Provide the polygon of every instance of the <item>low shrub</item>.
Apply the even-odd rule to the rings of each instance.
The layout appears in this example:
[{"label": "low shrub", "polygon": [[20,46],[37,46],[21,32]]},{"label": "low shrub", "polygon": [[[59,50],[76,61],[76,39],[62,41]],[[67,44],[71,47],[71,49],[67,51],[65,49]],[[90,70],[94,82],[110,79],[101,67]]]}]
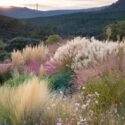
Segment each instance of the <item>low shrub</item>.
[{"label": "low shrub", "polygon": [[121,112],[122,111],[124,106],[125,106],[124,95],[125,97],[125,78],[119,70],[119,72],[117,71],[114,71],[110,72],[101,76],[96,78],[92,78],[88,83],[85,88],[84,92],[87,94],[88,93],[93,93],[91,94],[98,93],[98,101],[99,107],[97,107],[96,111],[103,112],[106,110],[109,110],[112,106],[116,106],[119,110],[118,112]]},{"label": "low shrub", "polygon": [[6,52],[1,52],[0,55],[0,61],[5,61],[3,60],[10,59],[11,58],[11,54]]},{"label": "low shrub", "polygon": [[73,72],[72,71],[68,69],[65,69],[61,71],[56,74],[54,74],[50,76],[48,76],[49,86],[52,91],[53,91],[53,90],[58,92],[62,91],[66,94],[74,93],[72,92],[75,90],[73,80]]},{"label": "low shrub", "polygon": [[13,87],[14,86],[18,86],[23,83],[25,82],[23,81],[27,81],[33,77],[33,75],[29,74],[27,75],[23,75],[16,78],[11,78],[10,80],[6,81],[6,84]]},{"label": "low shrub", "polygon": [[6,48],[6,50],[10,52],[14,50],[21,50],[27,46],[28,45],[34,46],[38,45],[41,41],[39,39],[35,39],[22,37],[17,37],[15,38],[14,38],[8,42],[8,44]]},{"label": "low shrub", "polygon": [[47,44],[52,44],[60,42],[62,40],[61,36],[54,34],[56,35],[50,35],[45,42]]},{"label": "low shrub", "polygon": [[109,25],[105,27],[103,35],[105,39],[117,41],[118,40],[122,41],[125,37],[125,21],[121,21],[117,22],[110,24]]},{"label": "low shrub", "polygon": [[4,42],[0,40],[0,50],[3,50],[5,46]]},{"label": "low shrub", "polygon": [[12,78],[12,76],[11,69],[8,70],[2,73],[0,73],[0,84],[3,84],[7,81]]}]

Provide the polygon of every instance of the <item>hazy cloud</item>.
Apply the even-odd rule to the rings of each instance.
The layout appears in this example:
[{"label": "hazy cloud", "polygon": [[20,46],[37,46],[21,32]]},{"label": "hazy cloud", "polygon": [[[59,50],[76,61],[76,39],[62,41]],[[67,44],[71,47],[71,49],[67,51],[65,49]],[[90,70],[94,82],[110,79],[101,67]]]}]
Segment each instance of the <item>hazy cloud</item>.
[{"label": "hazy cloud", "polygon": [[29,7],[35,9],[36,7],[36,3],[40,4],[39,5],[39,9],[44,10],[48,10],[53,9],[51,10],[60,9],[77,9],[86,8],[97,7],[107,5],[117,1],[118,0],[3,0],[5,1],[1,1],[0,4],[1,5],[9,5],[22,6]]},{"label": "hazy cloud", "polygon": [[[46,0],[46,2],[44,1],[38,2],[39,4],[39,9],[46,10],[47,10],[54,9],[52,10],[59,9],[79,9],[86,8],[97,7],[106,5],[111,4],[114,2],[116,2],[116,0]],[[35,8],[36,4],[37,3],[32,3],[28,4],[29,3],[25,4],[24,5],[24,6],[31,7],[31,8]]]}]

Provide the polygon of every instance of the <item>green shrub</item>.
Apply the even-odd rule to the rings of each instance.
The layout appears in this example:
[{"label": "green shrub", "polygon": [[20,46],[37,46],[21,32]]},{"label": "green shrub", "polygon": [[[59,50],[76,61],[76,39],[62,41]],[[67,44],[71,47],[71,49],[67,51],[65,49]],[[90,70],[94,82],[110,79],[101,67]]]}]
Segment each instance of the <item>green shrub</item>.
[{"label": "green shrub", "polygon": [[5,52],[1,52],[0,55],[0,61],[3,61],[7,59],[10,59],[10,55],[11,57],[10,53]]},{"label": "green shrub", "polygon": [[17,50],[21,50],[27,46],[28,45],[34,46],[39,44],[40,42],[40,40],[39,39],[35,39],[22,37],[17,37],[9,41],[8,46],[6,48],[7,51],[12,51],[13,49]]},{"label": "green shrub", "polygon": [[47,44],[53,44],[61,41],[63,39],[58,35],[51,35],[47,38],[46,43]]},{"label": "green shrub", "polygon": [[49,86],[50,90],[58,92],[62,91],[66,94],[73,93],[73,92],[75,89],[73,81],[72,77],[73,79],[73,72],[72,71],[68,69],[65,69],[56,74],[51,76],[48,76],[40,77],[40,79],[47,79],[45,80],[49,81]]},{"label": "green shrub", "polygon": [[121,21],[121,22],[114,23],[109,25],[105,28],[104,34],[104,38],[107,39],[108,38],[110,40],[114,40],[114,41],[118,40],[122,40],[125,36],[125,21]]},{"label": "green shrub", "polygon": [[1,50],[5,47],[5,43],[4,45],[3,41],[0,40],[0,50]]},{"label": "green shrub", "polygon": [[[104,75],[99,78],[95,78],[94,80],[94,78],[89,81],[85,88],[87,88],[83,91],[87,94],[92,93],[98,93],[99,95],[98,101],[99,105],[96,110],[100,112],[101,111],[109,110],[111,107],[116,105],[120,108],[121,106],[120,106],[121,104],[124,105],[124,106],[121,107],[125,107],[125,84],[125,80],[124,76],[119,73],[113,72],[111,74],[109,73]],[[119,109],[119,111],[123,110],[123,109]]]},{"label": "green shrub", "polygon": [[6,72],[2,73],[0,73],[0,84],[2,84],[6,81],[12,78],[11,69],[7,70]]},{"label": "green shrub", "polygon": [[11,86],[17,86],[23,83],[25,82],[23,81],[26,81],[32,78],[32,75],[23,75],[21,76],[16,78],[12,78],[5,83]]}]

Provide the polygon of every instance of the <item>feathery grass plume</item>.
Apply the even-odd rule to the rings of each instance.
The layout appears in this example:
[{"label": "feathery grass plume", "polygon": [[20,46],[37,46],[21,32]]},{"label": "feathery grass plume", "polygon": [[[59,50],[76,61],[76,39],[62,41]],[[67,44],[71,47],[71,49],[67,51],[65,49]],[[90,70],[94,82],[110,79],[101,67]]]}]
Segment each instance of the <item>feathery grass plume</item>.
[{"label": "feathery grass plume", "polygon": [[22,54],[24,58],[25,63],[34,62],[41,63],[46,60],[48,55],[49,51],[47,47],[41,44],[41,45],[33,47],[28,47],[27,45],[27,47],[23,49]]},{"label": "feathery grass plume", "polygon": [[57,122],[59,118],[60,117],[65,120],[68,118],[70,118],[71,119],[74,108],[73,105],[73,100],[64,100],[60,97],[52,96],[49,92],[46,81],[40,81],[35,77],[30,80],[23,83],[25,84],[21,84],[18,86],[12,87],[6,86],[0,87],[0,97],[3,97],[1,98],[0,99],[0,119],[7,122],[7,124],[20,125],[24,124],[29,125],[39,124],[56,125]]},{"label": "feathery grass plume", "polygon": [[[81,125],[88,124],[95,125],[96,123],[103,124],[118,125],[124,123],[124,114],[122,114],[124,111],[124,95],[125,93],[124,88],[125,84],[124,79],[121,75],[113,74],[113,78],[110,73],[109,75],[105,76],[101,78],[97,81],[93,79],[89,82],[89,84],[82,88],[80,92],[76,94],[71,97],[65,97],[62,92],[60,92],[60,96],[54,96],[50,94],[47,87],[47,83],[44,81],[39,81],[36,77],[18,86],[12,88],[7,86],[0,87],[0,100],[0,120],[1,120],[7,123],[5,124],[20,125],[37,125],[35,124],[42,125],[58,125],[62,124],[69,125]],[[117,110],[120,109],[120,112]],[[116,106],[119,105],[119,107]]]},{"label": "feathery grass plume", "polygon": [[[103,61],[107,60],[108,57],[112,55],[113,56],[118,56],[119,52],[121,49],[125,50],[124,45],[125,47],[125,43],[123,41],[122,43],[109,41],[99,41],[93,38],[90,39],[77,37],[70,41],[67,41],[67,44],[64,45],[58,48],[53,58],[57,63],[63,66],[67,66],[75,70],[78,70],[85,67],[91,66],[101,61]],[[124,50],[123,52],[123,56],[125,54]]]},{"label": "feathery grass plume", "polygon": [[31,62],[35,63],[39,63],[39,64],[46,60],[48,55],[49,51],[47,47],[43,45],[39,45],[34,47],[28,46],[21,51],[16,51],[12,52],[11,56],[12,54],[12,61],[14,65],[18,65],[31,63]]},{"label": "feathery grass plume", "polygon": [[16,51],[14,50],[11,54],[12,64],[16,66],[23,65],[24,63],[24,59],[22,53],[20,51]]},{"label": "feathery grass plume", "polygon": [[[49,96],[49,92],[46,81],[40,81],[35,77],[25,83],[20,85],[17,87],[9,88],[11,87],[6,86],[0,87],[0,97],[3,97],[1,98],[0,99],[0,119],[5,119],[12,124],[20,125],[25,123],[23,122],[29,122],[30,125],[30,120],[32,120],[32,122],[36,122],[37,120],[37,117],[39,117],[39,113],[40,111],[45,105],[47,101]],[[35,119],[36,121],[34,121]]]}]

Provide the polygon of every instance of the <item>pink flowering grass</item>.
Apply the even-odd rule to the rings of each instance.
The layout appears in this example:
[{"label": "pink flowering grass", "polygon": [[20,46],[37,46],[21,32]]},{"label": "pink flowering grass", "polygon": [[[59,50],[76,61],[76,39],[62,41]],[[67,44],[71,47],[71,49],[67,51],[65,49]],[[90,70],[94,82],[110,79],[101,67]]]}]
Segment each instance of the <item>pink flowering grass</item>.
[{"label": "pink flowering grass", "polygon": [[47,61],[43,66],[45,70],[46,75],[52,75],[56,73],[60,70],[60,67],[56,62],[52,61]]},{"label": "pink flowering grass", "polygon": [[[76,77],[75,82],[78,84],[83,84],[83,83],[85,84],[88,80],[90,78],[98,76],[103,74],[107,72],[109,72],[113,70],[120,70],[118,69],[122,66],[119,62],[118,58],[116,57],[110,57],[106,60],[108,61],[99,62],[96,64],[87,68],[84,68],[80,70],[76,71],[75,70]],[[124,59],[124,63],[125,65],[125,61]]]},{"label": "pink flowering grass", "polygon": [[125,74],[125,56],[123,56],[121,64],[121,69],[124,74]]},{"label": "pink flowering grass", "polygon": [[32,62],[26,65],[25,65],[24,69],[24,73],[28,74],[26,73],[32,73],[36,75],[41,75],[40,72],[40,70],[45,70],[45,74],[48,75],[52,75],[56,73],[60,70],[60,67],[56,62],[52,61],[49,61],[45,62],[46,63],[40,65],[39,63],[34,63]]},{"label": "pink flowering grass", "polygon": [[25,66],[24,73],[35,73],[33,74],[38,75],[39,74],[40,64],[36,63],[32,63],[34,62],[30,63]]},{"label": "pink flowering grass", "polygon": [[12,63],[4,63],[0,64],[0,74],[4,73],[5,72],[10,68],[12,67]]},{"label": "pink flowering grass", "polygon": [[48,46],[49,52],[50,52],[50,56],[53,56],[58,48],[64,45],[64,43],[65,45],[67,41],[65,40],[61,41],[63,42],[56,43]]}]

